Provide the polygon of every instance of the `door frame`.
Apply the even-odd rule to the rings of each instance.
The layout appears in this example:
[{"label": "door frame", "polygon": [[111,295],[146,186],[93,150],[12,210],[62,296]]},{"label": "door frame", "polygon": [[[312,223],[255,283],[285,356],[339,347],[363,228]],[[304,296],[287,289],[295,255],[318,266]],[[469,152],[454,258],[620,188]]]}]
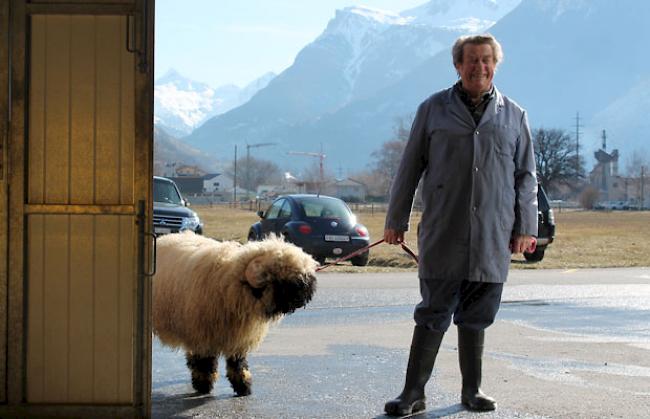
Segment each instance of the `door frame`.
[{"label": "door frame", "polygon": [[7,366],[5,361],[7,354],[7,319],[8,251],[8,192],[7,188],[8,182],[7,176],[8,172],[7,168],[8,160],[7,153],[9,130],[9,100],[9,65],[10,61],[9,34],[10,10],[8,1],[0,2],[0,28],[8,28],[0,32],[0,256],[0,390],[0,403],[7,403]]},{"label": "door frame", "polygon": [[[0,62],[10,64],[0,67],[0,121],[4,121],[4,115],[9,115],[9,122],[0,124],[0,241],[0,253],[3,261],[0,265],[0,313],[6,313],[6,318],[0,317],[0,416],[92,416],[149,417],[151,412],[151,281],[147,273],[151,271],[153,245],[145,233],[150,231],[152,217],[153,129],[153,82],[154,0],[82,0],[63,2],[59,0],[39,0],[38,4],[25,0],[1,1],[0,12],[0,35]],[[138,191],[137,196],[146,196],[146,200],[133,205],[134,216],[138,216],[138,274],[136,290],[136,324],[134,332],[134,402],[132,406],[54,405],[34,405],[26,403],[26,275],[28,271],[26,264],[26,157],[29,65],[28,60],[29,30],[29,16],[42,14],[129,15],[134,28],[137,71],[135,77],[135,171],[146,175],[135,177],[134,190]],[[101,205],[89,210],[103,212]]]}]

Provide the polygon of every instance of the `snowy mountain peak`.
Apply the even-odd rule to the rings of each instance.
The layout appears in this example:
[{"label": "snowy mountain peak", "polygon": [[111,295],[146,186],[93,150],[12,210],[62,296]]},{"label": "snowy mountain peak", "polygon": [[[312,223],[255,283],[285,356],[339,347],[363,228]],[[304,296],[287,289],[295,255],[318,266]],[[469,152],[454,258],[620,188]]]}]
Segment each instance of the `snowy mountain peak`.
[{"label": "snowy mountain peak", "polygon": [[326,29],[315,42],[337,39],[341,39],[348,45],[350,53],[346,60],[344,74],[349,86],[353,86],[358,72],[359,63],[362,55],[377,38],[382,33],[392,26],[405,24],[409,21],[394,13],[366,7],[348,7],[335,12],[335,16],[328,24]]},{"label": "snowy mountain peak", "polygon": [[162,85],[174,85],[176,88],[184,90],[211,90],[211,87],[205,83],[194,81],[182,75],[175,69],[171,68],[165,73],[162,77],[155,81],[155,86]]},{"label": "snowy mountain peak", "polygon": [[342,36],[349,40],[353,40],[361,38],[367,34],[382,32],[385,28],[391,25],[390,19],[386,19],[387,14],[378,13],[367,8],[349,7],[335,12],[335,17],[331,19],[321,37],[338,36]]},{"label": "snowy mountain peak", "polygon": [[443,28],[466,29],[471,29],[470,32],[481,32],[511,11],[522,2],[519,0],[432,0],[425,4],[401,13],[402,17],[410,19],[413,23]]},{"label": "snowy mountain peak", "polygon": [[187,135],[209,118],[225,112],[246,102],[260,90],[266,87],[275,74],[269,72],[242,89],[230,83],[215,89],[204,83],[191,80],[185,77],[175,70],[171,69],[155,82],[154,91],[154,120],[173,135],[181,137]]},{"label": "snowy mountain peak", "polygon": [[352,13],[377,22],[381,24],[396,25],[403,25],[409,23],[411,18],[401,16],[400,14],[394,12],[362,6],[355,6],[353,7],[348,7],[343,9],[343,13]]}]

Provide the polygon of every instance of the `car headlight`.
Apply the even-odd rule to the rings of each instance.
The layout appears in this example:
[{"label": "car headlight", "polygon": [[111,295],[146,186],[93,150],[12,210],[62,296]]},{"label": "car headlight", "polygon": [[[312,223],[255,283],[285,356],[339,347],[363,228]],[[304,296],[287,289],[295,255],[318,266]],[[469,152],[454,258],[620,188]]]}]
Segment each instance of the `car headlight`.
[{"label": "car headlight", "polygon": [[182,222],[180,230],[194,230],[200,225],[200,221],[199,217],[195,214],[190,217],[183,217]]}]

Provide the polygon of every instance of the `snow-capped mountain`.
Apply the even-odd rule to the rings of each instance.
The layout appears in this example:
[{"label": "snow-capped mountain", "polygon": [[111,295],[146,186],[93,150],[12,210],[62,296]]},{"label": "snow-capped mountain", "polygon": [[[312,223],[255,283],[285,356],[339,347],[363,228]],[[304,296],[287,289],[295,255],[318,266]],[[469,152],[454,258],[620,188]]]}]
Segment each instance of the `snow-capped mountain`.
[{"label": "snow-capped mountain", "polygon": [[248,101],[253,95],[266,86],[275,75],[269,72],[243,88],[233,85],[225,85],[217,88],[213,88],[206,84],[188,79],[172,69],[154,83],[154,122],[163,127],[172,135],[180,137],[190,134],[194,129],[210,118],[228,111]]},{"label": "snow-capped mountain", "polygon": [[[194,146],[228,156],[234,144],[243,144],[253,138],[277,144],[269,153],[286,160],[286,150],[307,148],[319,149],[302,129],[354,103],[361,101],[394,84],[451,44],[459,35],[471,33],[478,29],[483,30],[514,7],[519,0],[446,0],[432,0],[427,8],[416,8],[403,13],[393,13],[365,7],[350,7],[337,11],[321,35],[298,53],[293,65],[279,75],[248,102],[241,106],[209,120],[187,137],[187,141]],[[454,17],[463,16],[468,19],[435,19],[436,13]],[[325,142],[338,141],[329,137]],[[389,118],[388,123],[394,123],[393,118]]]},{"label": "snow-capped mountain", "polygon": [[[521,4],[488,30],[500,40],[506,56],[495,75],[495,82],[499,90],[526,108],[531,127],[562,128],[572,135],[576,112],[581,112],[583,137],[581,141],[583,156],[589,164],[593,162],[593,153],[600,145],[600,131],[607,129],[609,148],[618,148],[623,159],[636,150],[650,150],[645,134],[648,130],[648,118],[644,116],[650,73],[650,56],[641,53],[650,41],[650,32],[644,22],[650,14],[650,2],[595,0],[573,2],[562,0],[523,0]],[[408,121],[420,102],[431,94],[452,84],[456,79],[448,46],[393,84],[363,99],[351,102],[334,113],[323,115],[319,120],[291,129],[314,144],[313,149],[323,142],[323,150],[334,163],[353,168],[368,160],[369,154],[392,136],[396,117]]]},{"label": "snow-capped mountain", "polygon": [[522,0],[468,0],[460,2],[452,0],[434,0],[415,8],[404,11],[400,15],[407,19],[413,24],[420,24],[434,27],[460,29],[475,33],[484,31],[517,6]]}]

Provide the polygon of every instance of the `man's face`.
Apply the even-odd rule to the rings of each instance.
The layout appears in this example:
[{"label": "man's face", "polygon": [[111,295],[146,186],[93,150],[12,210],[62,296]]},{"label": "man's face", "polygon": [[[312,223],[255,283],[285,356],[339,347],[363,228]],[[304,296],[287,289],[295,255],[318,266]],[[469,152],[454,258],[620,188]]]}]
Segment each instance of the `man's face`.
[{"label": "man's face", "polygon": [[463,45],[463,58],[462,63],[457,63],[455,66],[461,78],[463,87],[472,97],[477,97],[483,92],[488,91],[491,87],[495,69],[496,66],[493,53],[492,48],[489,44],[468,44]]}]

